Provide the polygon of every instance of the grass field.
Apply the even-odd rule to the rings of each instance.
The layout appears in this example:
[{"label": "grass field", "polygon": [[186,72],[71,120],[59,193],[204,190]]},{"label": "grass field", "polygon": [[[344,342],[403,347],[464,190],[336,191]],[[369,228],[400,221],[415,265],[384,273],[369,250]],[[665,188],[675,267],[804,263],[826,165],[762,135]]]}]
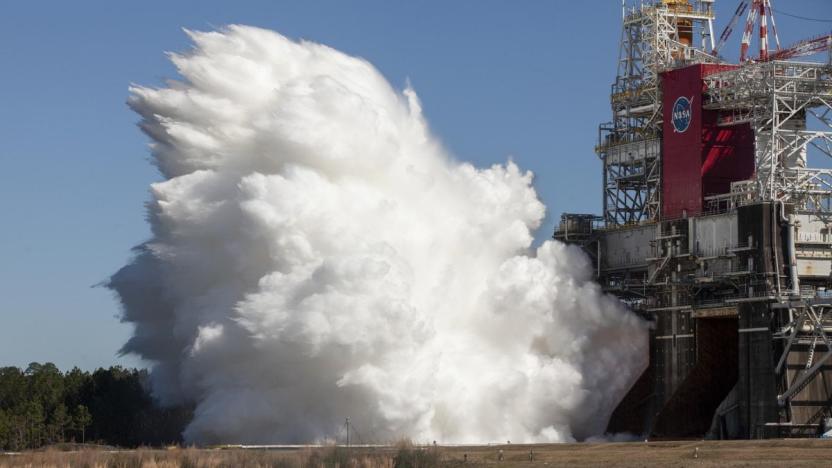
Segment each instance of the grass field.
[{"label": "grass field", "polygon": [[332,447],[275,450],[257,449],[170,449],[106,450],[90,449],[67,451],[50,450],[0,455],[0,467],[233,467],[241,466],[295,468],[318,467],[359,468],[420,468],[439,467],[544,468],[565,466],[642,467],[685,467],[832,466],[832,440],[793,440],[644,442],[585,444],[508,445],[422,448],[403,444],[396,447],[355,448]]}]

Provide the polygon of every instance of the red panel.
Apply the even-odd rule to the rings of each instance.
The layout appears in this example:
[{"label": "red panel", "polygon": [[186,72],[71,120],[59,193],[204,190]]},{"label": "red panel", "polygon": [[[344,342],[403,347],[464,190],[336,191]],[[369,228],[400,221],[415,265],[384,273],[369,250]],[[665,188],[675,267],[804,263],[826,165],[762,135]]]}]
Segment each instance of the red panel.
[{"label": "red panel", "polygon": [[[662,74],[663,110],[662,217],[667,218],[699,215],[702,211],[704,197],[729,192],[731,182],[748,179],[754,174],[753,134],[748,124],[729,127],[717,127],[717,111],[707,111],[702,108],[703,75],[735,67],[728,65],[696,65],[671,71]],[[682,95],[691,101],[690,124],[686,130],[680,132],[673,120],[674,104]]]},{"label": "red panel", "polygon": [[[703,163],[701,173],[703,184],[703,197],[730,192],[730,183],[751,178],[754,172],[754,148],[753,133],[749,124],[744,124],[728,127],[717,127],[718,111],[703,111],[702,146]],[[712,73],[737,68],[733,65],[703,65],[704,76]]]},{"label": "red panel", "polygon": [[[696,65],[667,72],[662,75],[663,107],[662,216],[666,218],[678,218],[686,214],[690,216],[700,214],[702,209],[701,148],[702,120],[701,104],[702,84],[702,66]],[[690,122],[687,128],[681,132],[673,125],[673,115],[674,105],[681,96],[690,100]]]},{"label": "red panel", "polygon": [[753,132],[748,124],[731,127],[717,127],[715,123],[716,119],[715,112],[705,112],[703,130],[703,155],[704,159],[701,172],[703,191],[703,196],[707,196],[730,192],[730,182],[748,179],[752,177],[754,170]]}]

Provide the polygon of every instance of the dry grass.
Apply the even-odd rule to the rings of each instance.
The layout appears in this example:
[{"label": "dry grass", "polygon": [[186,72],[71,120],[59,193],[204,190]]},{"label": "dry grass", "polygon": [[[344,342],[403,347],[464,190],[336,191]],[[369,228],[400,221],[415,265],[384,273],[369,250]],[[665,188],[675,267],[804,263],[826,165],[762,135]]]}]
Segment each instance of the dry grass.
[{"label": "dry grass", "polygon": [[644,442],[593,444],[509,445],[494,446],[421,448],[401,443],[397,447],[368,449],[321,448],[292,450],[194,449],[146,449],[115,451],[85,449],[68,451],[49,450],[11,455],[0,455],[0,467],[87,467],[92,468],[131,467],[269,467],[292,468],[432,468],[437,467],[470,468],[546,468],[563,466],[646,467],[694,467],[821,466],[828,465],[832,459],[832,440],[801,440]]},{"label": "dry grass", "polygon": [[172,468],[209,467],[213,468],[236,467],[317,468],[393,468],[393,449],[380,450],[376,453],[338,448],[332,448],[283,451],[273,450],[217,449],[176,448],[172,449],[101,450],[87,449],[67,451],[53,450],[34,451],[8,455],[0,455],[0,468],[23,467],[47,467],[52,468],[75,467],[104,468]]},{"label": "dry grass", "polygon": [[[814,439],[743,441],[692,441],[564,444],[510,445],[487,447],[448,448],[442,450],[442,465],[502,468],[543,468],[567,466],[640,467],[738,467],[829,466],[832,460],[832,441]],[[503,450],[501,462],[499,450]]]}]

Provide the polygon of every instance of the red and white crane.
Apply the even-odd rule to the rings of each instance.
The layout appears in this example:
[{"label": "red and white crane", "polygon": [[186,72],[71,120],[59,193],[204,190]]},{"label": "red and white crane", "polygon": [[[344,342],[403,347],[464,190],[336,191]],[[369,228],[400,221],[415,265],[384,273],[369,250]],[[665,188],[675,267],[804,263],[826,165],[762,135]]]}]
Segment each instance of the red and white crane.
[{"label": "red and white crane", "polygon": [[764,61],[768,60],[768,32],[767,19],[771,19],[772,28],[778,52],[780,49],[779,35],[777,35],[776,26],[771,8],[770,0],[753,0],[747,15],[744,31],[741,42],[740,58],[740,62],[744,62],[750,59],[748,53],[755,24],[759,17],[759,60]]},{"label": "red and white crane", "polygon": [[[717,55],[721,49],[727,42],[740,18],[745,14],[746,20],[740,47],[740,62],[755,61],[785,60],[817,53],[832,50],[832,34],[819,36],[799,41],[785,48],[781,47],[771,4],[771,0],[741,0],[731,20],[722,33],[717,44],[712,51],[712,55]],[[753,59],[749,53],[752,37],[759,19],[759,56]],[[774,35],[776,50],[770,51],[768,47],[768,23],[770,19],[771,31]]]}]

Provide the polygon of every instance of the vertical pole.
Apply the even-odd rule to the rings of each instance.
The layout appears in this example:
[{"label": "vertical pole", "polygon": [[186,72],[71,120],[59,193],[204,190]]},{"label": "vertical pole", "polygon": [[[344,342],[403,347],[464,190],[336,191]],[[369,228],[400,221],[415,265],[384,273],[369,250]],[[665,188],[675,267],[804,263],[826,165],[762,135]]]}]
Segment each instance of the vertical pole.
[{"label": "vertical pole", "polygon": [[345,423],[346,429],[346,433],[347,447],[350,447],[350,421],[349,417],[347,417]]},{"label": "vertical pole", "polygon": [[713,23],[713,19],[709,18],[707,21],[708,35],[710,43],[710,50],[714,53],[716,45],[714,36]]},{"label": "vertical pole", "polygon": [[748,58],[748,53],[751,41],[751,37],[753,33],[753,27],[756,21],[756,17],[759,10],[759,6],[763,0],[752,0],[752,4],[748,12],[745,26],[741,43],[740,62],[745,62]]},{"label": "vertical pole", "polygon": [[[777,208],[777,203],[773,201],[771,204],[770,217],[769,221],[770,225],[770,247],[774,264],[774,271],[776,282],[776,296],[778,300],[781,300],[782,294],[781,282],[780,277],[782,272],[780,268],[780,264],[778,256],[779,247],[781,243],[776,242],[779,223]],[[773,200],[773,198],[769,198],[769,200]]]},{"label": "vertical pole", "polygon": [[710,44],[710,50],[713,51],[716,45],[716,39],[714,34],[713,21],[713,10],[714,6],[713,2],[708,5],[707,11],[709,18],[707,22],[708,35]]},{"label": "vertical pole", "polygon": [[759,14],[760,18],[759,39],[760,52],[759,57],[760,61],[766,61],[768,57],[767,56],[768,43],[767,34],[767,8],[768,0],[763,0],[759,2]]},{"label": "vertical pole", "polygon": [[[602,211],[604,219],[604,223],[605,227],[610,227],[613,223],[610,222],[610,216],[608,210],[608,197],[607,180],[608,176],[607,165],[607,151],[604,147],[605,143],[603,134],[603,130],[599,127],[598,133],[599,149],[600,149],[599,154],[602,164]],[[624,39],[622,33],[622,45]],[[613,116],[614,120],[617,117]]]}]

